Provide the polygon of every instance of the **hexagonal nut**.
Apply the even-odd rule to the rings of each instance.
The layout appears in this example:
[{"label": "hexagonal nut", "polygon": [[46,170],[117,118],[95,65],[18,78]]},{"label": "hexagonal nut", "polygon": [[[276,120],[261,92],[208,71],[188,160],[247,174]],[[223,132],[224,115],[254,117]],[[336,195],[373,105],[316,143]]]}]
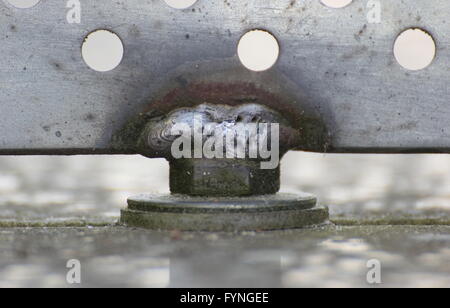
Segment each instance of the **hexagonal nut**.
[{"label": "hexagonal nut", "polygon": [[280,188],[280,168],[267,170],[261,169],[260,162],[251,160],[229,159],[179,159],[170,162],[170,188],[172,193],[177,194],[184,194],[194,196],[219,196],[223,197],[244,196],[274,194],[278,192]]}]

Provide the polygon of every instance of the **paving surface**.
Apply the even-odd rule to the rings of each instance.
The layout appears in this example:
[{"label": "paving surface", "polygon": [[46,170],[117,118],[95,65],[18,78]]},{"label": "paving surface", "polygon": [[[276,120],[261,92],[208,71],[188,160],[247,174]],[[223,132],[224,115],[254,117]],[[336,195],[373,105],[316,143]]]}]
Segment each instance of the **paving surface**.
[{"label": "paving surface", "polygon": [[82,287],[114,286],[201,287],[348,287],[372,287],[366,280],[368,260],[378,259],[382,266],[382,286],[423,287],[450,287],[450,157],[443,155],[392,155],[388,156],[326,155],[291,153],[283,161],[283,190],[287,192],[304,191],[315,193],[325,205],[330,207],[332,224],[318,229],[255,233],[201,233],[159,232],[125,228],[116,225],[120,209],[125,207],[127,197],[144,192],[159,193],[168,192],[168,166],[164,161],[133,157],[0,157],[0,287],[35,287],[69,286],[66,281],[66,264],[69,259],[79,259],[82,266]]}]

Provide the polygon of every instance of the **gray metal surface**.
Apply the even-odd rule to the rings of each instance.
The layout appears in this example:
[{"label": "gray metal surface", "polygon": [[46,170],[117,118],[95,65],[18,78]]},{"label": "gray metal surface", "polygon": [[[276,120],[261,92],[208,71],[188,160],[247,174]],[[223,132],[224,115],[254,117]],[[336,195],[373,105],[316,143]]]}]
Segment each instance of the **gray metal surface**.
[{"label": "gray metal surface", "polygon": [[[368,24],[366,1],[356,0],[349,6],[340,10],[326,8],[316,0],[295,1],[289,0],[265,1],[260,0],[234,1],[200,0],[189,10],[174,10],[161,1],[128,0],[124,1],[90,0],[82,1],[82,24],[67,24],[65,2],[45,0],[32,9],[16,9],[0,1],[0,154],[39,154],[118,153],[111,146],[111,136],[139,112],[150,109],[154,100],[167,90],[201,79],[224,82],[250,82],[274,92],[283,92],[285,84],[296,90],[290,92],[299,110],[311,109],[320,114],[331,135],[328,151],[389,152],[409,151],[414,152],[450,152],[449,118],[450,42],[450,2],[446,0],[418,0],[400,1],[382,0],[382,19],[380,24]],[[255,28],[266,28],[278,38],[282,52],[275,68],[263,73],[248,73],[239,62],[236,52],[237,41],[245,32]],[[437,57],[431,66],[419,72],[405,71],[395,60],[392,51],[394,40],[400,32],[409,27],[422,27],[432,34],[438,46]],[[124,42],[125,56],[120,66],[109,73],[97,73],[87,67],[81,57],[80,47],[85,36],[95,29],[110,29],[119,35]]]}]

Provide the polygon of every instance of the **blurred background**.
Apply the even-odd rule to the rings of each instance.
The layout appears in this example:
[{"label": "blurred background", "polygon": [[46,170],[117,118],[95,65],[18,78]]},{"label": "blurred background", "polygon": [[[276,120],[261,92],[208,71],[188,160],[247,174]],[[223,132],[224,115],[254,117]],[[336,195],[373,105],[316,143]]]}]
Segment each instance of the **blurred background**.
[{"label": "blurred background", "polygon": [[[0,157],[0,219],[39,221],[49,219],[47,210],[51,211],[53,219],[86,218],[91,221],[102,220],[115,221],[119,216],[119,210],[125,207],[127,196],[143,193],[167,193],[169,188],[168,179],[168,163],[162,159],[149,159],[139,156],[105,156],[37,157]],[[334,215],[342,213],[351,214],[374,212],[386,213],[393,212],[416,213],[421,212],[450,210],[450,155],[338,155],[289,152],[282,161],[282,191],[290,192],[303,191],[314,193],[318,196],[322,204],[329,205]]]},{"label": "blurred background", "polygon": [[153,160],[138,156],[14,157],[0,157],[0,287],[66,287],[67,259],[80,259],[82,266],[82,287],[341,287],[371,287],[366,280],[367,261],[375,258],[382,263],[383,287],[450,287],[450,155],[331,155],[291,152],[282,161],[282,191],[305,191],[315,193],[322,204],[329,205],[334,225],[313,229],[270,232],[243,232],[239,234],[159,232],[114,226],[129,196],[146,192],[161,193],[168,192],[168,164],[163,160]]}]

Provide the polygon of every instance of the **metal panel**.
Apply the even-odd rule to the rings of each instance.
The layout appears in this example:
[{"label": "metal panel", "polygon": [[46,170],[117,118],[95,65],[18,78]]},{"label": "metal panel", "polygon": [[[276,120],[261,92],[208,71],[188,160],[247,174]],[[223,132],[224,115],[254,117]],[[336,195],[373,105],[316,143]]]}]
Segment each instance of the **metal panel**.
[{"label": "metal panel", "polygon": [[[450,152],[450,95],[449,91],[450,71],[450,2],[446,0],[382,0],[382,17],[380,25],[367,22],[367,0],[356,0],[344,9],[329,9],[316,0],[280,0],[274,1],[262,0],[232,1],[199,0],[193,7],[185,10],[172,9],[161,0],[130,0],[124,1],[82,0],[82,19],[80,24],[68,24],[66,1],[43,0],[32,9],[17,9],[5,3],[0,4],[0,154],[40,154],[119,153],[111,145],[111,137],[136,114],[151,107],[153,99],[172,86],[170,80],[177,80],[180,86],[196,78],[251,82],[271,90],[287,80],[299,91],[291,94],[298,99],[298,108],[311,108],[320,114],[331,135],[329,152]],[[263,73],[247,72],[240,64],[236,52],[236,43],[245,32],[255,28],[265,28],[278,38],[282,50],[279,61],[273,69]],[[417,72],[407,71],[397,64],[392,52],[394,40],[399,33],[409,27],[422,27],[432,34],[438,46],[437,58],[429,68]],[[87,68],[81,57],[80,47],[86,34],[97,29],[109,29],[120,35],[125,47],[125,56],[120,66],[109,73],[99,73]]]}]

